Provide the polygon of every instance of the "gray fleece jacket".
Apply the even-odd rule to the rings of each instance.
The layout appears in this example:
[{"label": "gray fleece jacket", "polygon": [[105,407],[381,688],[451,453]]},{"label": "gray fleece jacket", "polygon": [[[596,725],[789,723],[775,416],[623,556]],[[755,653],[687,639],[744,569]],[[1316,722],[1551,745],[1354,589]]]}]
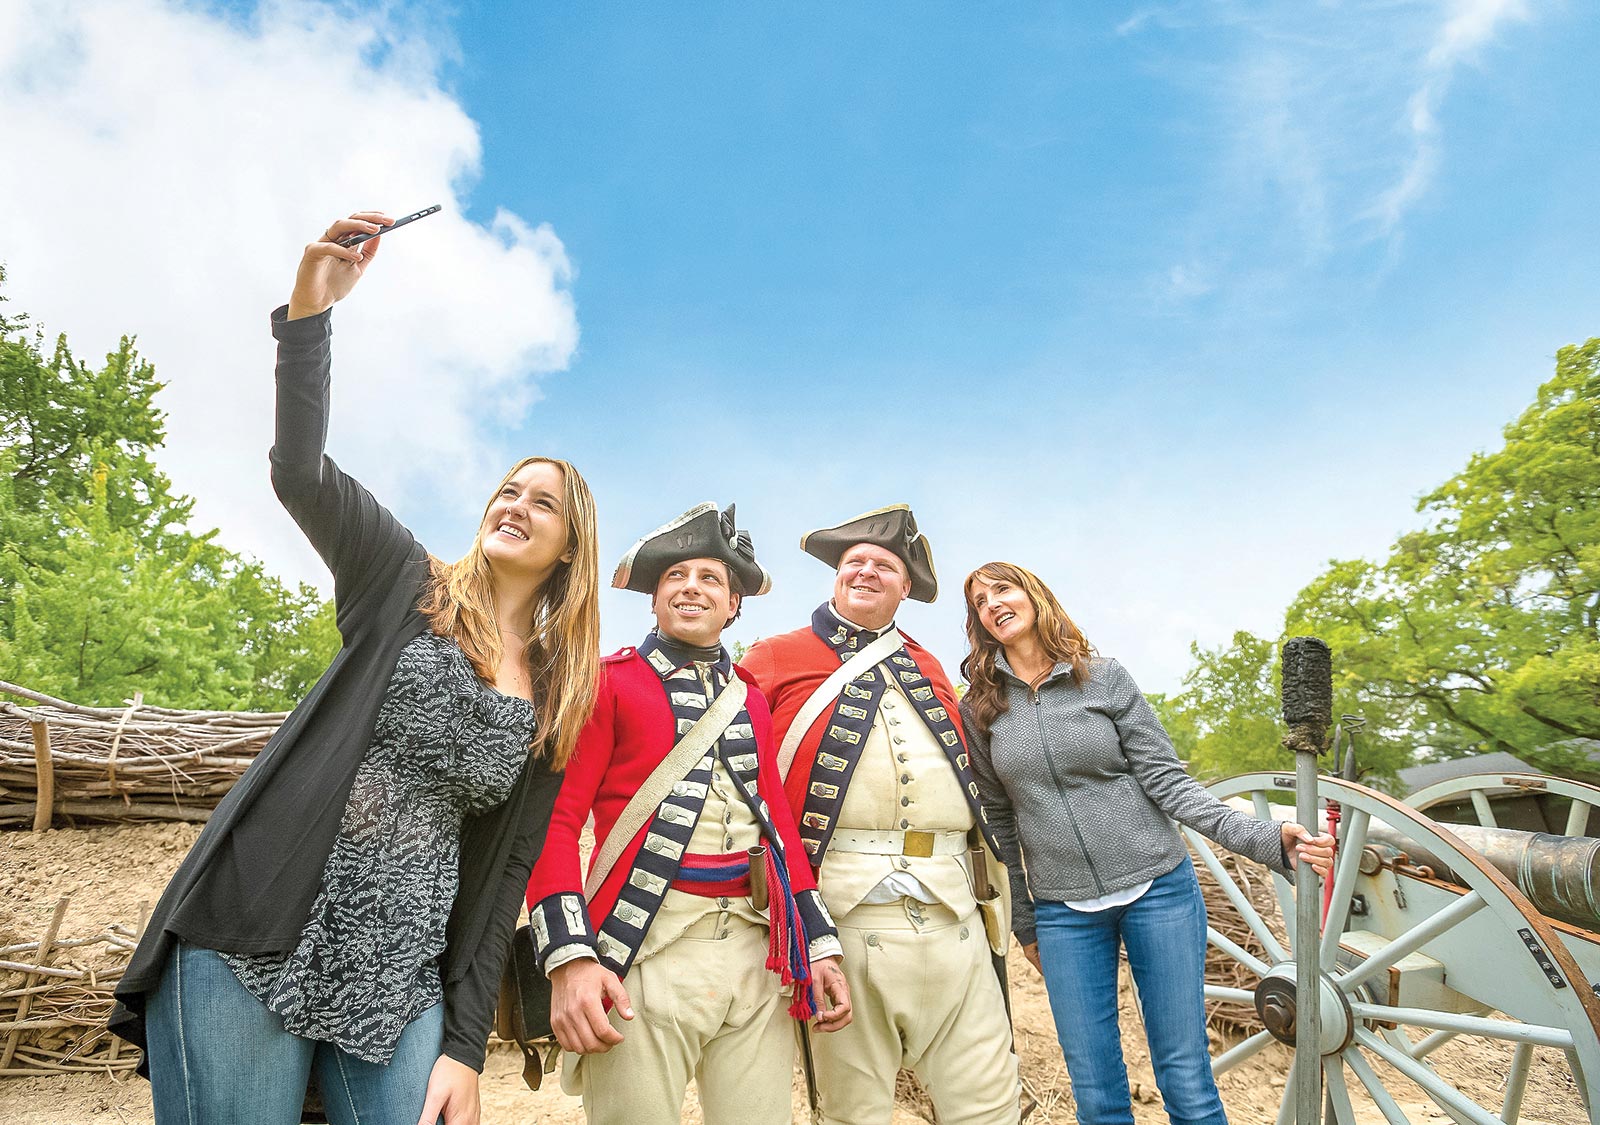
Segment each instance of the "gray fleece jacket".
[{"label": "gray fleece jacket", "polygon": [[978,729],[969,703],[962,703],[962,716],[984,807],[1003,859],[1010,868],[1013,897],[1013,932],[1024,945],[1035,941],[1034,897],[1068,902],[1098,897],[1167,874],[1187,853],[1174,820],[1230,849],[1287,874],[1279,826],[1232,809],[1210,794],[1184,770],[1163,727],[1131,677],[1115,659],[1093,658],[1087,684],[1076,683],[1069,663],[1058,663],[1035,694],[1012,671],[1001,653],[997,665],[1006,686],[1008,709],[997,717],[986,737]]}]

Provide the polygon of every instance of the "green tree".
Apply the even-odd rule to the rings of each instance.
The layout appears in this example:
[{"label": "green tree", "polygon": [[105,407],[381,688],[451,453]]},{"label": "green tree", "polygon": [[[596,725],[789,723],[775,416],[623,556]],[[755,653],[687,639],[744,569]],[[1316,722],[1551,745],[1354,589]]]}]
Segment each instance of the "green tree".
[{"label": "green tree", "polygon": [[190,532],[191,499],[176,493],[153,459],[165,437],[164,416],[154,404],[161,385],[127,336],[99,368],[76,360],[62,336],[46,356],[42,333],[0,305],[0,677],[87,703],[114,705],[137,690],[167,706],[283,708],[290,705],[313,684],[339,643],[330,613],[312,587],[290,588],[216,542],[216,532]]},{"label": "green tree", "polygon": [[[1185,706],[1185,699],[1181,694],[1173,696],[1157,692],[1146,692],[1145,696],[1167,733],[1180,760],[1192,766],[1200,735],[1193,713]],[[1191,644],[1191,653],[1195,650]]]},{"label": "green tree", "polygon": [[265,710],[291,710],[323,674],[340,645],[332,599],[323,599],[315,588],[305,582],[291,588],[253,562],[239,566],[231,575],[228,587],[234,616],[243,637],[242,653],[250,661],[252,690],[250,707]]},{"label": "green tree", "polygon": [[1283,768],[1286,754],[1278,744],[1282,731],[1277,712],[1276,667],[1273,642],[1243,631],[1235,633],[1229,646],[1210,650],[1191,643],[1192,668],[1185,675],[1183,693],[1164,702],[1158,711],[1177,745],[1180,735],[1187,746],[1191,771],[1204,779],[1257,770]]},{"label": "green tree", "polygon": [[1589,769],[1571,740],[1600,738],[1600,382],[1600,338],[1558,352],[1555,376],[1540,387],[1534,402],[1507,428],[1502,449],[1472,457],[1466,468],[1418,503],[1428,525],[1401,537],[1385,562],[1338,561],[1302,591],[1288,612],[1288,634],[1313,633],[1333,644],[1338,688],[1376,721],[1382,734],[1441,757],[1504,749],[1545,770]]},{"label": "green tree", "polygon": [[[1271,640],[1243,631],[1235,633],[1230,644],[1210,650],[1191,644],[1192,667],[1184,677],[1184,691],[1155,705],[1182,757],[1186,742],[1191,771],[1205,779],[1247,772],[1288,770],[1293,768],[1293,757],[1280,743],[1285,730],[1281,715],[1281,640]],[[1365,734],[1357,740],[1358,763],[1366,780],[1385,785],[1411,758],[1410,744]],[[1361,714],[1361,698],[1347,686],[1336,691],[1334,715]],[[1324,768],[1336,769],[1331,759]]]},{"label": "green tree", "polygon": [[94,703],[113,704],[141,689],[152,701],[204,708],[231,707],[250,697],[250,665],[230,631],[231,613],[226,582],[209,572],[208,542],[196,539],[182,554],[151,549],[132,528],[116,526],[107,496],[127,485],[129,466],[99,463],[90,476],[88,497],[57,510],[57,539],[47,557],[28,565],[12,550],[0,557],[0,580],[12,593],[12,628],[0,641],[0,666],[36,689]]}]

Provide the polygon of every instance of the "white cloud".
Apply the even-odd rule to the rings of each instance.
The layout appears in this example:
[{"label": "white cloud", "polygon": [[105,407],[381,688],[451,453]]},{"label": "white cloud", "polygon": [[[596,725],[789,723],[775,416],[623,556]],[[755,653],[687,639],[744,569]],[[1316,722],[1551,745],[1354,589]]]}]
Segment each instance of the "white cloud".
[{"label": "white cloud", "polygon": [[1214,286],[1206,275],[1205,267],[1192,264],[1177,264],[1168,270],[1165,289],[1169,296],[1178,300],[1186,300],[1205,296],[1213,290]]},{"label": "white cloud", "polygon": [[[1241,5],[1228,0],[1184,0],[1138,11],[1116,30],[1138,44],[1148,68],[1184,92],[1183,134],[1210,140],[1214,155],[1204,168],[1195,213],[1186,227],[1186,256],[1209,263],[1207,275],[1219,297],[1233,297],[1251,315],[1271,309],[1277,290],[1344,251],[1391,240],[1401,232],[1406,215],[1429,192],[1445,162],[1448,136],[1440,112],[1461,73],[1530,12],[1525,0],[1427,0],[1394,4],[1388,0],[1314,5],[1295,3]],[[1253,242],[1251,253],[1226,261],[1222,246]],[[1219,45],[1195,50],[1201,36]]]},{"label": "white cloud", "polygon": [[569,263],[558,236],[502,209],[485,228],[462,215],[481,152],[476,126],[439,82],[440,44],[382,14],[357,14],[296,0],[266,4],[249,20],[224,18],[208,5],[150,0],[26,1],[0,6],[0,102],[5,105],[7,156],[0,164],[0,252],[13,302],[53,333],[66,331],[79,355],[101,354],[130,332],[168,386],[158,400],[169,413],[169,440],[160,462],[198,502],[197,520],[223,528],[223,540],[297,576],[321,573],[272,498],[265,473],[272,409],[269,310],[287,298],[300,248],[337,215],[369,206],[400,214],[438,201],[445,210],[388,239],[372,272],[336,314],[335,409],[330,452],[391,498],[420,483],[450,495],[465,488],[472,509],[508,455],[498,444],[538,397],[537,375],[564,367],[578,345]]},{"label": "white cloud", "polygon": [[1424,194],[1432,179],[1440,159],[1438,111],[1457,69],[1471,60],[1511,20],[1527,18],[1524,0],[1453,0],[1447,18],[1438,29],[1424,59],[1416,88],[1407,101],[1406,123],[1413,149],[1398,180],[1382,192],[1368,214],[1377,220],[1384,234],[1391,233],[1399,224],[1406,210]]}]

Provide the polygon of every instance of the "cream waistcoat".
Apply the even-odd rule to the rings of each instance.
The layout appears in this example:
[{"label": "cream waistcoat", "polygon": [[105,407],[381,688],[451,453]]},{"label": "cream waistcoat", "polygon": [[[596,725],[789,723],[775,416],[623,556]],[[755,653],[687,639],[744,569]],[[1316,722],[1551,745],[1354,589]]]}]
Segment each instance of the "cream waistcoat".
[{"label": "cream waistcoat", "polygon": [[[884,830],[969,831],[974,823],[958,779],[942,748],[895,684],[885,695],[870,729],[838,815],[838,828]],[[975,907],[964,856],[899,857],[828,850],[819,873],[819,887],[830,912],[839,919],[895,871],[910,874],[944,904],[963,917]]]}]

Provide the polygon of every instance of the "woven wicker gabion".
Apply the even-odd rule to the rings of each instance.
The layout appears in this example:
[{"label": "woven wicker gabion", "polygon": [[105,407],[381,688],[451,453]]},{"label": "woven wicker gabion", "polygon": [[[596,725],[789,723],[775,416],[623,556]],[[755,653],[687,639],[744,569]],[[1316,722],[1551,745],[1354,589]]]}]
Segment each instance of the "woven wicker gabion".
[{"label": "woven wicker gabion", "polygon": [[113,992],[137,943],[139,928],[114,924],[98,935],[63,939],[58,934],[69,901],[65,896],[57,904],[52,921],[39,940],[0,947],[0,1078],[53,1073],[126,1071],[136,1067],[140,1053],[105,1029],[113,1003]]},{"label": "woven wicker gabion", "polygon": [[[205,820],[286,717],[284,713],[187,711],[145,706],[139,698],[123,708],[85,707],[0,681],[0,692],[28,701],[28,706],[0,697],[0,827],[44,827],[53,819],[72,824],[145,820]],[[41,812],[41,798],[49,809]]]}]

